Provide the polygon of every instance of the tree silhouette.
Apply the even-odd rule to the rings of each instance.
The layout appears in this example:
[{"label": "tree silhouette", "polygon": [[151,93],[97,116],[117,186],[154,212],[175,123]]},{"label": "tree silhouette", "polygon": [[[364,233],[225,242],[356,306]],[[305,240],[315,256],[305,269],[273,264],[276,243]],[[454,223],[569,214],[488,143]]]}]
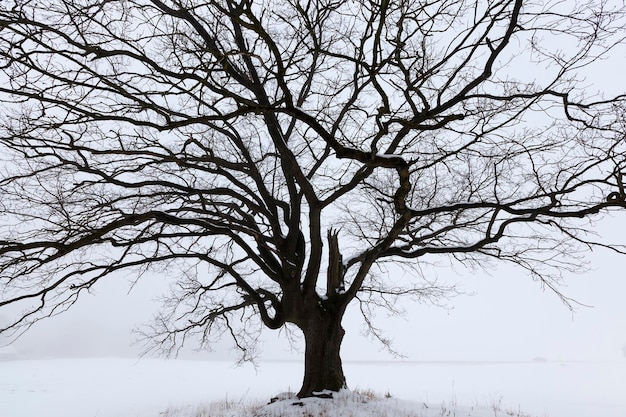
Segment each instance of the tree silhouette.
[{"label": "tree silhouette", "polygon": [[[263,325],[273,330],[292,324],[304,333],[306,370],[299,396],[309,396],[322,389],[338,390],[346,385],[340,357],[343,315],[351,301],[360,303],[367,323],[378,337],[368,315],[370,305],[393,308],[398,297],[435,301],[451,290],[422,274],[420,266],[438,257],[470,266],[485,266],[494,261],[518,265],[557,293],[562,272],[581,268],[583,250],[595,244],[621,252],[620,246],[590,240],[592,216],[612,208],[624,208],[623,174],[626,170],[623,95],[604,96],[592,87],[603,61],[624,39],[624,10],[609,2],[448,1],[224,0],[5,0],[0,3],[0,149],[3,160],[0,187],[0,306],[19,306],[21,313],[2,330],[18,332],[38,320],[65,310],[100,280],[124,270],[139,276],[150,270],[169,275],[173,283],[171,294],[152,327],[154,344],[168,353],[192,336],[206,344],[215,337],[230,335],[246,357]],[[387,262],[404,266],[409,273],[384,273]]]}]

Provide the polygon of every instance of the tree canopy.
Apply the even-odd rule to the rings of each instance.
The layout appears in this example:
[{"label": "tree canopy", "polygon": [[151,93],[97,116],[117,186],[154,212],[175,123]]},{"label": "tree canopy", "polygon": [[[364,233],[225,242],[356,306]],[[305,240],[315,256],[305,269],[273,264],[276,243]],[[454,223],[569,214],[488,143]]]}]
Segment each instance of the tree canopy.
[{"label": "tree canopy", "polygon": [[[140,277],[150,270],[170,276],[173,290],[152,327],[155,344],[169,352],[191,335],[208,344],[214,337],[228,333],[246,356],[262,326],[277,330],[289,323],[303,331],[306,345],[303,396],[345,385],[339,352],[343,331],[340,321],[349,303],[358,301],[369,325],[368,306],[393,307],[397,296],[436,300],[449,290],[421,272],[421,265],[438,257],[478,268],[491,262],[514,263],[554,290],[564,271],[579,270],[585,250],[596,244],[622,253],[621,246],[591,239],[591,219],[610,209],[625,208],[625,97],[621,91],[606,93],[593,85],[602,80],[602,61],[625,41],[624,6],[616,2],[393,0],[369,1],[301,0],[49,0],[4,1],[0,10],[0,307],[19,306],[21,312],[1,330],[16,330],[70,307],[79,295],[110,275],[127,270]],[[405,276],[384,273],[387,262],[409,268]]]}]

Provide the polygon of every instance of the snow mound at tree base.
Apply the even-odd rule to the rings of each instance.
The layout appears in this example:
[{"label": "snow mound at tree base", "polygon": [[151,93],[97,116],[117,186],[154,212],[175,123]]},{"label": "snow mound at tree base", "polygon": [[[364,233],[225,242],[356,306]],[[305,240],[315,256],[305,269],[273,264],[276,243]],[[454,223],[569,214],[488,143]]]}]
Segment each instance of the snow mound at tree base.
[{"label": "snow mound at tree base", "polygon": [[384,396],[380,396],[370,391],[357,391],[344,390],[337,392],[323,392],[319,397],[297,398],[293,393],[282,393],[272,398],[272,402],[252,412],[249,416],[254,417],[439,417],[444,416],[467,417],[532,417],[518,411],[508,410],[503,410],[496,404],[486,407],[459,407],[455,404],[441,404],[431,406],[421,402],[401,400],[393,398],[388,394]]},{"label": "snow mound at tree base", "polygon": [[401,400],[393,398],[388,394],[381,396],[371,391],[357,391],[344,390],[337,392],[325,391],[321,393],[322,397],[297,398],[296,393],[286,392],[272,397],[269,403],[238,401],[221,401],[194,407],[190,406],[182,409],[169,409],[162,413],[160,417],[536,417],[516,410],[503,409],[498,403],[482,407],[460,407],[455,402],[431,405],[422,402]]},{"label": "snow mound at tree base", "polygon": [[381,398],[369,392],[360,393],[347,390],[336,392],[322,392],[319,396],[298,399],[295,395],[287,398],[284,394],[278,395],[278,399],[256,411],[251,415],[255,417],[363,417],[422,416],[416,411],[424,411],[425,405],[412,402],[398,400],[391,398]]}]

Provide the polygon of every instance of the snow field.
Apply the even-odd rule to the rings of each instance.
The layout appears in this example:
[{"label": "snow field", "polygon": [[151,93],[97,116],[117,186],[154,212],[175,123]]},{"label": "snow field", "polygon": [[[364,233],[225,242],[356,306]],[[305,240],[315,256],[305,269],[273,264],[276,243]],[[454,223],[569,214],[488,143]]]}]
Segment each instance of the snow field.
[{"label": "snow field", "polygon": [[[277,393],[298,390],[301,380],[302,364],[298,362],[262,362],[256,369],[252,366],[234,367],[232,362],[104,358],[98,359],[13,360],[0,362],[0,417],[244,417],[254,415],[263,417],[480,417],[626,417],[626,361],[602,362],[488,363],[466,362],[433,363],[407,362],[345,362],[345,369],[352,392],[347,391],[332,401],[324,399],[287,400],[264,407]],[[293,406],[292,402],[303,402],[302,406]]]}]

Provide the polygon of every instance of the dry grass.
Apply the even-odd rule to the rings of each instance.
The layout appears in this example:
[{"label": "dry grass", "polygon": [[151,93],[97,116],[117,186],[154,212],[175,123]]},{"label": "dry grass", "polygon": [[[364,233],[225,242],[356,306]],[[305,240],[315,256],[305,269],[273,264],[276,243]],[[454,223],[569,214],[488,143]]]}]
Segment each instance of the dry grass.
[{"label": "dry grass", "polygon": [[281,393],[283,400],[268,404],[270,401],[226,400],[178,408],[170,408],[160,414],[160,417],[366,417],[533,417],[518,410],[514,410],[504,407],[499,400],[494,400],[490,406],[461,407],[453,400],[449,402],[430,406],[424,403],[399,401],[392,399],[389,393],[381,395],[370,389],[356,389],[347,394],[340,394],[332,400],[310,399],[299,400]]},{"label": "dry grass", "polygon": [[180,408],[169,408],[160,414],[160,417],[218,417],[253,416],[256,412],[264,407],[268,403],[260,401],[251,402],[242,399],[237,401],[225,399],[224,400]]}]

